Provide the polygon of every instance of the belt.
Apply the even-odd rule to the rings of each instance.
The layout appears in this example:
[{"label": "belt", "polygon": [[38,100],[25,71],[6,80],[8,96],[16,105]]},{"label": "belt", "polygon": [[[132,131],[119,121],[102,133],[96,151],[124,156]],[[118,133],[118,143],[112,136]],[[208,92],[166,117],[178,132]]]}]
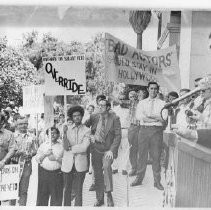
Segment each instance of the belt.
[{"label": "belt", "polygon": [[132,123],[129,125],[138,126],[140,125],[133,123]]},{"label": "belt", "polygon": [[53,170],[48,170],[43,167],[39,165],[40,168],[45,171],[49,173],[56,173],[61,172],[61,168]]},{"label": "belt", "polygon": [[149,125],[140,125],[140,128],[160,128],[161,129],[162,128],[163,130],[163,126]]}]

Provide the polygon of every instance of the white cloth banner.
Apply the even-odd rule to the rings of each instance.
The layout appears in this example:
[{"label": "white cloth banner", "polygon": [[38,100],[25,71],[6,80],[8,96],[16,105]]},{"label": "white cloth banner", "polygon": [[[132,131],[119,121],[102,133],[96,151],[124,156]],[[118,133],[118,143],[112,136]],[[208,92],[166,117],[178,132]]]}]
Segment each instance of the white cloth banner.
[{"label": "white cloth banner", "polygon": [[16,164],[12,164],[14,165],[5,165],[3,169],[0,172],[0,201],[16,199],[18,199],[19,185],[20,178],[19,177],[20,169],[20,165]]},{"label": "white cloth banner", "polygon": [[134,48],[115,37],[110,34],[106,33],[105,36],[105,71],[106,77],[108,81],[118,82],[128,84],[147,86],[149,81],[154,81],[158,82],[160,86],[166,88],[170,91],[180,89],[180,76],[177,56],[176,45],[161,50],[155,51],[145,51]]},{"label": "white cloth banner", "polygon": [[50,57],[43,57],[43,62],[45,74],[45,95],[53,96],[58,95],[84,95],[86,91],[86,85],[85,64],[85,56],[83,55],[74,55],[70,56]]},{"label": "white cloth banner", "polygon": [[23,107],[22,112],[24,112],[26,114],[35,114],[44,113],[44,85],[33,85],[29,86],[24,86],[23,89]]}]

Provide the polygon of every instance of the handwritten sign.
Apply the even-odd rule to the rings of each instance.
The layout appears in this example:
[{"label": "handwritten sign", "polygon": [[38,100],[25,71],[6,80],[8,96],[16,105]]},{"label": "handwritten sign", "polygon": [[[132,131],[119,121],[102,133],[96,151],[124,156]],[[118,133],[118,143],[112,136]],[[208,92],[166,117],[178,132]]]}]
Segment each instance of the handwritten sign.
[{"label": "handwritten sign", "polygon": [[75,55],[71,56],[49,57],[45,57],[44,56],[43,61],[45,72],[45,94],[48,95],[84,95],[86,91],[86,86],[85,65],[85,56],[83,55]]},{"label": "handwritten sign", "polygon": [[5,166],[0,172],[0,200],[2,201],[7,200],[18,199],[19,185],[19,179],[20,167],[18,164],[15,164],[11,165],[5,165]]},{"label": "handwritten sign", "polygon": [[43,99],[44,91],[44,85],[30,85],[32,86],[27,86],[23,87],[23,109],[22,111],[26,114],[34,114],[43,113],[44,111],[44,97]]},{"label": "handwritten sign", "polygon": [[105,56],[106,76],[108,81],[121,82],[121,83],[146,86],[149,81],[155,81],[162,85],[166,86],[167,89],[172,90],[176,90],[180,89],[180,77],[177,56],[176,46],[172,46],[166,49],[155,51],[144,51],[134,48],[115,37],[110,34],[106,33],[105,50]]}]

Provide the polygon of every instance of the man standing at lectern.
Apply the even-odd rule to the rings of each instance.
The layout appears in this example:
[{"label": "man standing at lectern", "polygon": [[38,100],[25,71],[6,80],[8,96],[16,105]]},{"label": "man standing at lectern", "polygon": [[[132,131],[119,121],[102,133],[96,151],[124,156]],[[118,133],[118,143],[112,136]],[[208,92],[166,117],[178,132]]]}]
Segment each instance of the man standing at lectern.
[{"label": "man standing at lectern", "polygon": [[179,125],[177,125],[173,127],[175,130],[176,134],[177,134],[182,137],[198,143],[199,144],[206,147],[211,148],[211,138],[210,140],[211,132],[211,76],[208,76],[200,80],[202,82],[201,85],[201,89],[203,92],[203,96],[206,101],[204,105],[204,108],[201,114],[200,112],[197,113],[193,112],[193,114],[192,118],[197,119],[200,121],[200,129],[194,130],[188,129]]},{"label": "man standing at lectern", "polygon": [[152,165],[153,174],[154,178],[154,187],[160,190],[164,189],[160,182],[161,178],[160,172],[161,172],[160,160],[162,148],[163,138],[163,131],[164,127],[163,124],[163,120],[161,117],[161,111],[165,104],[165,102],[157,98],[157,95],[159,91],[159,85],[155,82],[149,82],[148,87],[149,97],[139,102],[137,106],[136,117],[140,122],[140,128],[138,138],[138,159],[137,174],[136,179],[132,182],[131,186],[141,185],[145,175],[147,165],[148,151],[153,160]]}]

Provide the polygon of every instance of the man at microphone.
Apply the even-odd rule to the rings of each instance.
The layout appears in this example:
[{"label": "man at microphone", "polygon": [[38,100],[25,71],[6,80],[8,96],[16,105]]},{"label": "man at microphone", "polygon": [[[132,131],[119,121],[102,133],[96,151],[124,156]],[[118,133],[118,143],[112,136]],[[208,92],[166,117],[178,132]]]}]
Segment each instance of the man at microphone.
[{"label": "man at microphone", "polygon": [[196,130],[187,129],[187,128],[178,125],[174,126],[174,127],[176,134],[177,134],[182,137],[198,143],[206,147],[211,148],[211,142],[210,138],[211,134],[211,76],[209,76],[201,80],[201,82],[199,85],[201,86],[201,90],[204,90],[204,97],[206,100],[205,107],[202,113],[194,114],[193,117],[199,119],[201,123],[201,128]]}]

